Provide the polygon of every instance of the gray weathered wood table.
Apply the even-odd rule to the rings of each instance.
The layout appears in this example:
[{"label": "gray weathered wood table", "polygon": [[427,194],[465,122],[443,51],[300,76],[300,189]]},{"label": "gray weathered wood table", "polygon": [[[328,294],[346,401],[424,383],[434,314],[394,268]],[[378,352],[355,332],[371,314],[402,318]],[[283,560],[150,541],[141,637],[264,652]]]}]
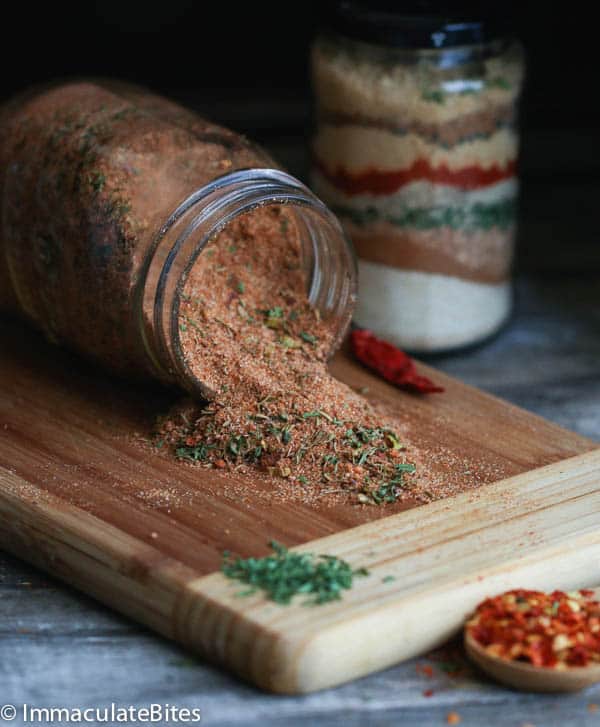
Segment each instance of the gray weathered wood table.
[{"label": "gray weathered wood table", "polygon": [[[44,706],[101,707],[111,704],[145,706],[154,703],[200,708],[205,725],[322,725],[444,725],[450,712],[459,713],[461,725],[550,727],[569,724],[586,726],[600,724],[600,685],[574,696],[541,696],[522,694],[497,686],[467,668],[457,645],[342,687],[304,697],[282,697],[263,694],[220,671],[186,655],[182,650],[15,560],[0,554],[0,712],[3,704]],[[593,226],[573,227],[547,199],[561,191],[540,182],[525,196],[521,272],[518,279],[516,312],[509,326],[495,340],[476,350],[438,359],[432,363],[451,374],[590,437],[600,440],[600,255]],[[587,204],[593,212],[596,194],[587,189],[577,195],[570,186],[568,191],[580,212]],[[279,152],[291,169],[299,168],[283,143]],[[19,715],[11,724],[23,724]]]}]

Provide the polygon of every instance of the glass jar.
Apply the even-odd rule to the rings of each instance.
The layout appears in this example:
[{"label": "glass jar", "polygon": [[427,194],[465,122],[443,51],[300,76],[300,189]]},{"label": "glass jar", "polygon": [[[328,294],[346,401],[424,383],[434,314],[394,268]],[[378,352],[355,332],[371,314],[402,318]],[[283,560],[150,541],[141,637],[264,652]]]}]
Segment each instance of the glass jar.
[{"label": "glass jar", "polygon": [[299,236],[310,301],[330,323],[333,354],[349,324],[355,300],[356,274],[354,255],[335,216],[299,181],[277,168],[267,154],[243,138],[143,89],[116,83],[79,82],[42,90],[15,99],[0,110],[0,202],[0,308],[21,313],[49,336],[120,374],[154,377],[201,395],[207,392],[190,371],[183,357],[178,321],[180,298],[189,271],[209,240],[237,216],[266,205],[285,205]]},{"label": "glass jar", "polygon": [[516,163],[518,150],[517,107],[523,76],[522,50],[498,19],[472,20],[472,13],[443,18],[434,12],[435,3],[418,3],[418,12],[398,11],[388,2],[334,2],[312,49],[312,74],[316,103],[316,129],[313,145],[312,187],[341,219],[354,244],[359,260],[359,298],[355,314],[357,324],[371,329],[400,346],[414,352],[441,352],[477,342],[496,332],[508,318],[512,302],[510,274],[515,234],[517,191]]}]

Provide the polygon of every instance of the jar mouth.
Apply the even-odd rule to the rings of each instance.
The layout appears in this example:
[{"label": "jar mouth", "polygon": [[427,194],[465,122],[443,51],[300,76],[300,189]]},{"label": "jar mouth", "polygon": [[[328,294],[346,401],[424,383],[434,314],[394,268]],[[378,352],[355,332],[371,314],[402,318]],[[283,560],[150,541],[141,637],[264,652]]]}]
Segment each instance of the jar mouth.
[{"label": "jar mouth", "polygon": [[253,168],[232,172],[217,178],[195,192],[177,207],[159,231],[144,279],[141,304],[145,345],[163,378],[179,384],[195,395],[210,399],[215,393],[191,371],[180,333],[180,309],[186,281],[206,246],[235,219],[264,207],[283,207],[293,212],[301,242],[303,259],[309,283],[307,294],[309,304],[318,310],[324,319],[331,320],[332,332],[330,358],[340,345],[349,327],[357,295],[357,266],[352,246],[335,215],[299,180],[281,170]]}]

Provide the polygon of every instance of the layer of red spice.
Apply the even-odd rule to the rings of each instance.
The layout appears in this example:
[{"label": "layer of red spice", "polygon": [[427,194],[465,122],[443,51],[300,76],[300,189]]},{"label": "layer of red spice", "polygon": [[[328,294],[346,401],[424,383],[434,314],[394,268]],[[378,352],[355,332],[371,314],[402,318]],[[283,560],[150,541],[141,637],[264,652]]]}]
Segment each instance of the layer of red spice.
[{"label": "layer of red spice", "polygon": [[600,602],[593,600],[594,591],[585,590],[570,592],[554,591],[550,593],[521,589],[516,589],[483,601],[477,608],[474,615],[467,623],[467,632],[492,655],[506,659],[528,662],[536,666],[563,669],[570,667],[583,667],[600,661]]},{"label": "layer of red spice", "polygon": [[333,172],[317,158],[314,163],[324,177],[341,190],[349,195],[361,194],[390,195],[409,183],[416,181],[428,181],[433,183],[453,186],[468,190],[478,189],[514,177],[516,173],[516,161],[511,161],[503,166],[495,165],[485,168],[478,165],[471,165],[454,170],[445,165],[433,166],[427,159],[418,159],[409,167],[403,170],[385,171],[373,169],[352,173],[339,167]]}]

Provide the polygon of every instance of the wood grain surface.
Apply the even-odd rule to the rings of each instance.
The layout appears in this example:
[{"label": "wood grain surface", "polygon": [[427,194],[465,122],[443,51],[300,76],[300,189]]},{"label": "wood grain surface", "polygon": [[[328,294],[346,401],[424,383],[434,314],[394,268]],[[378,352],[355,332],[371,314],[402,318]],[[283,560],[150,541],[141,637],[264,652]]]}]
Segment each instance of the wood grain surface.
[{"label": "wood grain surface", "polygon": [[[600,523],[577,524],[572,511],[564,508],[564,484],[576,489],[580,516],[594,504],[599,465],[596,453],[505,484],[516,497],[514,506],[504,497],[505,483],[445,501],[371,522],[394,512],[394,508],[313,505],[274,499],[257,484],[169,460],[143,444],[155,419],[173,401],[173,392],[110,380],[15,322],[2,327],[3,356],[0,365],[0,541],[3,547],[71,583],[156,630],[218,660],[266,688],[286,692],[308,691],[358,676],[421,651],[449,635],[483,588],[459,590],[456,606],[435,632],[412,640],[378,633],[374,623],[385,625],[391,611],[403,613],[397,602],[414,597],[405,575],[416,569],[435,591],[441,605],[445,599],[434,563],[446,546],[431,535],[448,531],[439,525],[455,518],[450,541],[467,542],[474,518],[490,518],[490,542],[475,539],[470,545],[493,559],[466,566],[465,551],[455,552],[448,593],[478,568],[485,572],[494,563],[516,574],[512,555],[513,539],[526,537],[522,515],[533,514],[542,501],[559,528],[556,540],[531,541],[529,550],[550,568],[559,565],[568,577],[582,575],[573,544],[591,533],[593,549]],[[505,478],[595,449],[593,442],[435,372],[430,372],[448,388],[442,397],[415,398],[382,383],[342,355],[332,364],[335,375],[356,387],[367,387],[373,401],[384,401],[399,418],[408,418],[424,443],[433,450],[438,442],[460,454],[466,462],[482,462]],[[245,555],[263,553],[272,537],[292,546],[328,535],[332,538],[308,545],[345,556],[379,573],[380,568],[399,569],[401,588],[357,587],[344,602],[317,611],[264,604],[232,598],[231,584],[220,575],[203,577],[219,568],[224,548]],[[340,624],[360,625],[365,618],[368,640],[341,660],[321,654],[336,654],[335,644],[345,644],[351,636]],[[313,643],[314,629],[332,640],[301,658],[305,642]],[[384,538],[386,557],[381,563],[367,546]],[[429,543],[434,561],[421,561],[413,555]],[[517,511],[517,526],[507,527]],[[555,546],[560,546],[559,560],[555,562]]]},{"label": "wood grain surface", "polygon": [[[362,727],[366,724],[435,727],[445,724],[448,712],[458,712],[462,725],[499,727],[527,724],[561,727],[566,724],[593,727],[597,724],[600,684],[574,696],[520,694],[487,680],[467,662],[459,644],[452,642],[430,653],[333,689],[297,696],[273,695],[254,689],[232,675],[186,653],[175,643],[162,638],[18,559],[0,552],[0,677],[4,702],[79,707],[114,703],[141,707],[160,700],[183,707],[201,707],[203,723],[216,727],[237,727],[241,724],[265,727],[305,727],[306,723],[327,727]],[[489,345],[436,359],[436,367],[600,442],[600,303],[597,270],[585,263],[580,273],[521,277],[518,282],[518,307],[509,327]],[[528,240],[547,252],[548,236]],[[579,234],[570,249],[587,240],[596,247],[596,240]],[[576,267],[576,255],[570,259],[571,271]],[[548,265],[553,255],[542,260]]]},{"label": "wood grain surface", "polygon": [[181,609],[186,642],[194,639],[200,650],[265,689],[286,693],[304,693],[343,683],[430,650],[456,634],[473,608],[488,594],[516,587],[573,589],[586,582],[600,583],[600,449],[481,488],[475,493],[465,493],[305,544],[300,550],[335,555],[369,571],[341,601],[314,609],[301,605],[283,609],[256,594],[240,605],[239,588],[218,573],[187,585],[188,594]]},{"label": "wood grain surface", "polygon": [[[407,507],[402,503],[385,507],[313,504],[277,497],[261,483],[180,462],[159,454],[148,442],[157,417],[167,412],[179,393],[112,379],[45,341],[18,321],[0,323],[3,354],[0,363],[0,467],[35,487],[36,497],[41,493],[73,505],[203,574],[219,569],[223,549],[245,556],[267,552],[271,538],[292,546],[388,515]],[[496,480],[523,472],[588,451],[596,446],[593,442],[435,371],[430,374],[447,388],[441,396],[416,397],[389,386],[340,353],[332,365],[334,375],[355,387],[368,389],[367,397],[381,403],[400,421],[410,425],[411,436],[425,450],[437,455],[437,447],[459,454],[468,473],[470,466],[483,468]]]}]

